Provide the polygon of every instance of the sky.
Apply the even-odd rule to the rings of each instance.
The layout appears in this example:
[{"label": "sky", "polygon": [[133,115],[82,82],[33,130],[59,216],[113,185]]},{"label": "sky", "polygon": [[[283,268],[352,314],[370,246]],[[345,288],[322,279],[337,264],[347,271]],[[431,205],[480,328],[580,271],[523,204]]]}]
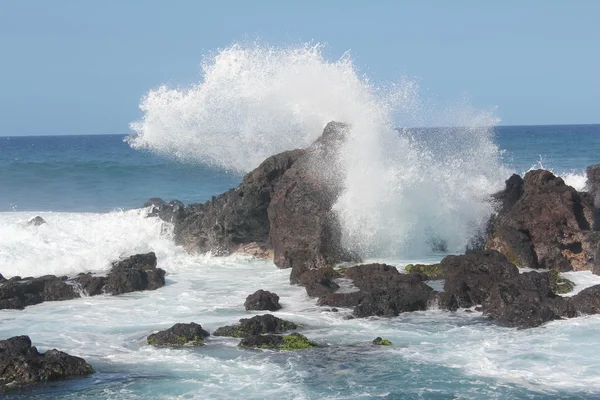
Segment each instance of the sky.
[{"label": "sky", "polygon": [[408,76],[418,80],[423,91],[443,103],[467,95],[474,107],[487,109],[495,107],[502,125],[573,124],[600,123],[600,0],[457,1],[351,1],[281,1],[108,0],[96,1],[70,0],[0,0],[0,136],[129,133],[129,123],[140,117],[139,101],[146,92],[162,84],[185,85],[199,81],[201,56],[240,41],[257,39],[274,46],[306,43],[326,43],[326,57],[336,60],[349,50],[357,67],[375,81],[385,82]]}]

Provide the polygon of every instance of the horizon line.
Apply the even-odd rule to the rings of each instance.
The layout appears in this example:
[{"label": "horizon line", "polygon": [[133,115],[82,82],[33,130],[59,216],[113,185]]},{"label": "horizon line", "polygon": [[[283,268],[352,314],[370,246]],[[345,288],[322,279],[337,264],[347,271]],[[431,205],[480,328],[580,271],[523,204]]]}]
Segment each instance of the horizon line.
[{"label": "horizon line", "polygon": [[[86,134],[38,134],[16,135],[0,135],[0,138],[33,137],[55,137],[62,136],[60,137],[79,136],[127,136],[133,133],[88,133]],[[517,127],[538,127],[561,126],[591,126],[600,125],[600,121],[599,123],[577,123],[555,124],[525,124],[503,125],[493,125],[492,128]],[[438,126],[426,127],[422,126],[420,127],[397,127],[393,129],[428,129],[451,128],[460,128],[464,126]]]}]

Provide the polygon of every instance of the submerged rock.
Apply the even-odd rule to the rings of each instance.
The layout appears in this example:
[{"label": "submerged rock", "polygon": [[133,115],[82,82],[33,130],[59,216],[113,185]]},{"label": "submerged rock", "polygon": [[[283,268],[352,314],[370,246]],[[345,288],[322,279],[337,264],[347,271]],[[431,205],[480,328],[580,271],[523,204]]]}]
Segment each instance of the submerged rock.
[{"label": "submerged rock", "polygon": [[240,319],[237,325],[226,326],[218,328],[213,334],[215,336],[226,336],[239,338],[270,333],[283,333],[289,330],[297,329],[297,325],[292,322],[281,319],[270,314],[266,314],[253,317],[249,319]]},{"label": "submerged rock", "polygon": [[210,336],[209,332],[203,329],[201,325],[191,322],[193,323],[179,323],[174,325],[170,328],[150,335],[147,338],[147,343],[157,347],[170,347],[193,346],[204,346],[204,338]]},{"label": "submerged rock", "polygon": [[297,333],[293,333],[285,336],[271,335],[257,335],[246,337],[240,342],[239,346],[245,348],[249,348],[272,349],[288,351],[305,349],[319,346],[318,343],[309,340],[306,336]]},{"label": "submerged rock", "polygon": [[261,310],[276,311],[282,308],[279,302],[279,296],[274,293],[260,289],[254,293],[248,296],[244,304],[245,310]]},{"label": "submerged rock", "polygon": [[0,387],[22,386],[42,381],[54,381],[76,376],[85,376],[94,372],[93,368],[83,359],[54,349],[41,354],[31,344],[29,336],[17,336],[6,340],[0,340]]}]

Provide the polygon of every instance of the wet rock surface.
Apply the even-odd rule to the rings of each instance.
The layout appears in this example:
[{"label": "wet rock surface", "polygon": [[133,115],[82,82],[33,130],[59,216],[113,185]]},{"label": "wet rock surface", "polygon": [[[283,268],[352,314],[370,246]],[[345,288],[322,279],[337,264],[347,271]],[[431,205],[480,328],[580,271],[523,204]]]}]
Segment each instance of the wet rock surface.
[{"label": "wet rock surface", "polygon": [[306,336],[296,333],[284,336],[274,335],[256,335],[247,337],[242,340],[239,345],[241,348],[246,348],[271,349],[289,351],[306,349],[319,346],[318,343],[311,341]]},{"label": "wet rock surface", "polygon": [[208,331],[204,330],[201,325],[191,322],[193,323],[178,323],[167,329],[150,335],[147,338],[147,343],[153,346],[160,347],[203,346],[204,344],[204,339],[210,335]]},{"label": "wet rock surface", "polygon": [[425,310],[435,293],[433,289],[424,283],[421,276],[400,274],[396,268],[385,264],[366,264],[348,268],[343,272],[343,277],[352,280],[358,291],[346,293],[333,293],[322,296],[319,300],[319,305],[354,308],[353,315],[357,317],[380,316],[396,316],[403,312]]},{"label": "wet rock surface", "polygon": [[155,290],[165,285],[165,271],[156,267],[157,261],[155,254],[151,252],[146,254],[138,254],[113,263],[112,269],[107,276],[98,276],[90,274],[81,274],[74,278],[60,277],[49,275],[36,278],[30,277],[26,278],[14,277],[9,280],[0,279],[0,309],[20,309],[47,301],[60,301],[78,298],[82,295],[92,296],[106,293],[115,295],[142,290]]},{"label": "wet rock surface", "polygon": [[248,296],[244,304],[245,310],[259,310],[276,311],[282,308],[279,302],[279,296],[274,293],[260,289],[254,293]]},{"label": "wet rock surface", "polygon": [[239,338],[257,335],[279,333],[283,333],[287,331],[297,329],[297,325],[295,323],[281,319],[270,314],[266,314],[246,319],[240,319],[239,324],[221,327],[216,330],[213,334],[215,336],[226,336]]},{"label": "wet rock surface", "polygon": [[0,340],[0,388],[15,386],[22,386],[44,381],[53,381],[65,379],[71,377],[88,375],[94,372],[93,368],[83,359],[54,349],[40,354],[32,344],[29,336],[17,336],[4,340]]},{"label": "wet rock surface", "polygon": [[[495,195],[501,205],[498,213],[490,223],[489,236],[485,244],[486,248],[500,251],[513,263],[519,266],[533,268],[557,269],[561,271],[578,270],[592,270],[597,263],[595,248],[585,247],[584,244],[594,224],[596,212],[593,196],[596,190],[593,184],[592,194],[579,192],[564,183],[562,179],[545,170],[534,170],[526,173],[522,182],[513,176],[507,181],[505,190]],[[588,174],[596,176],[595,169]]]}]

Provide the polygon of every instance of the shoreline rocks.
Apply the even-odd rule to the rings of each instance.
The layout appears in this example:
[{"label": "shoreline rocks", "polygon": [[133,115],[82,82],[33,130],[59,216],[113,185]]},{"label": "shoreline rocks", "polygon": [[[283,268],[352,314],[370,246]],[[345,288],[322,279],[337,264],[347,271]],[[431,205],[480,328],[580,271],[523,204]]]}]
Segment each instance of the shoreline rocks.
[{"label": "shoreline rocks", "polygon": [[32,346],[29,336],[17,336],[4,340],[0,340],[0,388],[23,386],[43,381],[55,381],[77,376],[84,376],[94,373],[93,368],[82,358],[73,356],[55,349],[49,350],[44,353],[39,353],[36,347]]},{"label": "shoreline rocks", "polygon": [[157,261],[155,254],[151,253],[134,255],[119,261],[113,262],[111,270],[106,276],[97,276],[89,274],[81,274],[74,278],[62,277],[57,277],[53,275],[48,275],[36,278],[26,278],[14,277],[9,280],[0,281],[0,309],[22,309],[28,306],[39,304],[48,301],[58,301],[69,300],[81,297],[81,292],[90,297],[104,293],[115,295],[144,290],[155,290],[165,285],[165,271],[156,267]]}]

